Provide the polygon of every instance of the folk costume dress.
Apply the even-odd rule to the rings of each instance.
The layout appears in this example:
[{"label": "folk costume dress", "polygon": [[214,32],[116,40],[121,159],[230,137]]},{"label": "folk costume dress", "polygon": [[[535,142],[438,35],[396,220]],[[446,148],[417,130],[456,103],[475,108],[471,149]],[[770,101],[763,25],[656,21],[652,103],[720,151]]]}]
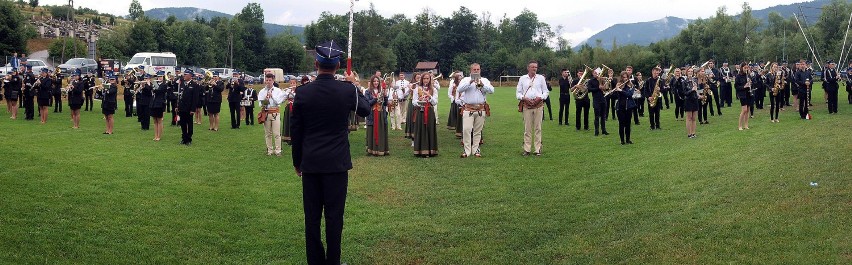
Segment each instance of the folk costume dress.
[{"label": "folk costume dress", "polygon": [[370,89],[364,94],[370,106],[371,111],[369,116],[366,117],[366,145],[367,153],[376,156],[382,156],[389,155],[388,140],[388,113],[386,108],[387,104],[387,93],[382,93],[382,90]]},{"label": "folk costume dress", "polygon": [[285,95],[285,104],[282,109],[283,113],[282,115],[283,121],[282,119],[283,129],[281,130],[282,138],[281,136],[282,141],[289,143],[291,140],[290,118],[292,117],[293,99],[294,101],[295,95],[296,87],[291,87],[283,90]]},{"label": "folk costume dress", "polygon": [[[414,110],[413,124],[411,125],[413,134],[413,145],[414,155],[427,157],[438,155],[438,148],[435,110],[434,106],[438,105],[438,100],[437,89],[433,87],[423,87],[418,85],[413,93],[412,99]],[[427,100],[420,101],[421,98],[425,98]]]}]

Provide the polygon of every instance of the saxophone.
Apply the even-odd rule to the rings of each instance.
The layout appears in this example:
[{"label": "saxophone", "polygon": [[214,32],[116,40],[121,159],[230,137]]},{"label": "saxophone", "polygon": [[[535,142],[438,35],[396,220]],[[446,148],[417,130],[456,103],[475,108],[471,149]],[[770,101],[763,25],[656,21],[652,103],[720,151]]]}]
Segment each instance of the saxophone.
[{"label": "saxophone", "polygon": [[782,73],[781,71],[777,71],[775,74],[775,78],[772,90],[771,89],[772,93],[773,96],[777,96],[780,90],[783,89],[782,86]]}]

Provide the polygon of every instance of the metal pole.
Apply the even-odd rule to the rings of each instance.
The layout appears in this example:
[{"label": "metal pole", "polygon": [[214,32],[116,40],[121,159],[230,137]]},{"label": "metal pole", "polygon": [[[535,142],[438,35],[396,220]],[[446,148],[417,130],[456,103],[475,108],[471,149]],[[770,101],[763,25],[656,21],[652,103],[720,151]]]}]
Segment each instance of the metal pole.
[{"label": "metal pole", "polygon": [[819,61],[819,59],[816,55],[813,48],[810,43],[807,36],[798,19],[798,17],[795,13],[794,16],[794,17],[804,37],[805,37],[806,43],[808,46],[816,62],[820,68],[821,69],[823,69]]},{"label": "metal pole", "polygon": [[850,24],[852,24],[852,13],[851,11],[849,20],[847,24],[847,28],[846,33],[844,37],[844,41],[842,46],[841,47],[841,52],[839,60],[838,59],[837,63],[842,63],[843,58],[845,49],[846,49],[846,42],[847,40],[850,27]]}]

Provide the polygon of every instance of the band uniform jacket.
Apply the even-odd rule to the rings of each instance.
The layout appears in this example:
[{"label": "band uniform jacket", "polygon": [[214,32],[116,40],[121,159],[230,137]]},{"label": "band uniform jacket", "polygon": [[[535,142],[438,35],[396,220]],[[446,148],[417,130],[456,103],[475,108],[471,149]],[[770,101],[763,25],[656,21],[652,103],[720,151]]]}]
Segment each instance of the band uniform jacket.
[{"label": "band uniform jacket", "polygon": [[839,75],[836,69],[827,68],[825,72],[823,76],[824,76],[823,88],[827,90],[832,89],[837,90],[835,89],[839,89],[838,81]]},{"label": "band uniform jacket", "polygon": [[227,86],[228,91],[228,95],[227,98],[228,102],[234,102],[234,103],[242,101],[242,97],[241,93],[243,93],[245,89],[244,85],[242,80],[239,80],[235,82],[229,82]]},{"label": "band uniform jacket", "polygon": [[167,82],[163,82],[153,89],[153,97],[149,106],[151,108],[165,108],[168,92],[170,90]]},{"label": "band uniform jacket", "polygon": [[116,85],[111,85],[110,84],[109,89],[105,89],[103,96],[104,97],[103,99],[102,108],[114,110],[118,109],[117,108],[117,94],[118,90]]},{"label": "band uniform jacket", "polygon": [[370,106],[364,96],[353,84],[335,80],[332,74],[321,74],[314,81],[300,87],[295,97],[291,119],[292,154],[294,167],[305,173],[330,173],[345,172],[352,168],[349,139],[349,113],[354,110],[358,116],[367,117],[370,113]]},{"label": "band uniform jacket", "polygon": [[50,100],[52,97],[53,92],[52,92],[54,85],[53,86],[53,81],[50,77],[46,77],[44,78],[40,78],[41,80],[40,86],[36,88],[37,90],[37,98],[44,100]]},{"label": "band uniform jacket", "polygon": [[194,112],[196,108],[201,102],[201,87],[194,81],[185,81],[181,80],[181,81],[177,83],[178,99],[178,111],[186,113]]},{"label": "band uniform jacket", "polygon": [[209,86],[209,93],[207,93],[207,102],[210,103],[221,103],[222,101],[222,93],[224,89],[224,84],[222,80],[216,82],[214,86]]},{"label": "band uniform jacket", "polygon": [[[748,74],[738,74],[735,78],[735,88],[737,96],[737,98],[741,99],[745,99],[751,97],[749,88],[745,88],[746,83],[747,83],[749,78]],[[754,85],[754,83],[752,83],[752,88]]]},{"label": "band uniform jacket", "polygon": [[153,88],[151,84],[142,84],[136,98],[137,102],[137,106],[150,106],[152,97],[153,97]]},{"label": "band uniform jacket", "polygon": [[84,88],[87,84],[81,80],[72,83],[72,87],[70,91],[68,93],[68,97],[69,105],[77,105],[82,106],[84,103],[83,92],[84,94]]},{"label": "band uniform jacket", "polygon": [[588,90],[589,93],[593,95],[593,101],[594,103],[603,104],[606,102],[603,93],[600,88],[600,82],[598,78],[591,78],[587,84]]}]

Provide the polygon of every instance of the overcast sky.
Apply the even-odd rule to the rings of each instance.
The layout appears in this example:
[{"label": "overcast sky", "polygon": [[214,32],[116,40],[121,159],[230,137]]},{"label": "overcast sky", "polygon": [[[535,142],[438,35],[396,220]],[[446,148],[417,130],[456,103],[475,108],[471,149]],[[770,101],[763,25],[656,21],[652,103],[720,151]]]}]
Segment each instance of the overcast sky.
[{"label": "overcast sky", "polygon": [[[692,19],[712,16],[720,6],[726,6],[729,14],[733,15],[741,12],[742,0],[687,1],[679,0],[633,1],[622,0],[596,1],[510,1],[476,0],[457,1],[451,0],[411,1],[388,0],[362,0],[355,3],[355,10],[368,9],[371,2],[384,17],[401,13],[412,18],[426,8],[443,17],[450,16],[458,7],[459,2],[479,15],[488,11],[495,22],[505,15],[512,18],[526,8],[538,14],[539,20],[548,23],[554,30],[559,24],[564,27],[562,34],[573,46],[614,24],[650,21],[670,16]],[[258,0],[264,10],[266,22],[287,25],[304,25],[316,20],[324,10],[340,15],[349,11],[349,0]],[[197,7],[232,14],[238,12],[250,2],[227,0],[139,0],[144,10],[161,7]],[[127,15],[131,0],[76,0],[73,4],[116,15]],[[806,0],[749,0],[751,7],[755,10],[777,5],[801,2]],[[62,0],[41,0],[41,4],[56,5],[69,3]]]}]

